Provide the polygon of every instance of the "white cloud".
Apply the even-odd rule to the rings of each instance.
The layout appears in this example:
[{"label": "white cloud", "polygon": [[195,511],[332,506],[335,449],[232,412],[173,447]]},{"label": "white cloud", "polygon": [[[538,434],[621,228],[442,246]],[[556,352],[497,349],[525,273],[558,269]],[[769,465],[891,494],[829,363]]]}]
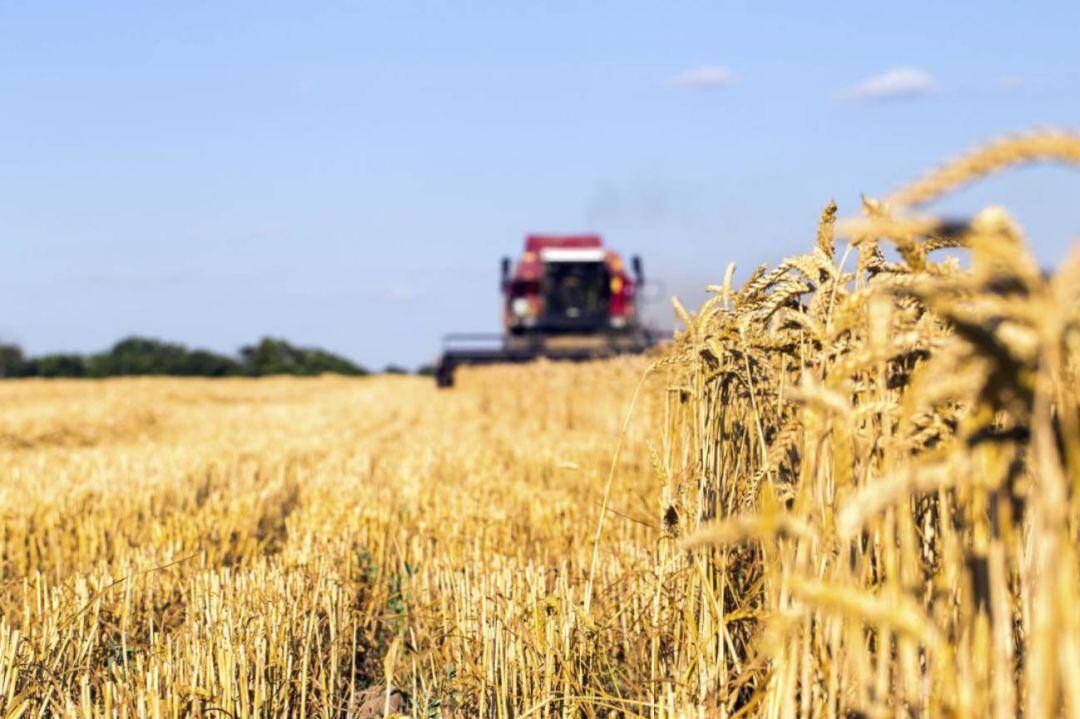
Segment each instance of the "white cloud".
[{"label": "white cloud", "polygon": [[863,81],[840,92],[837,98],[849,101],[872,101],[910,99],[933,93],[940,88],[936,79],[926,71],[912,67],[901,67],[892,69]]},{"label": "white cloud", "polygon": [[729,68],[722,66],[702,66],[684,72],[673,78],[672,83],[680,87],[698,90],[710,89],[728,86],[735,82],[735,75]]}]

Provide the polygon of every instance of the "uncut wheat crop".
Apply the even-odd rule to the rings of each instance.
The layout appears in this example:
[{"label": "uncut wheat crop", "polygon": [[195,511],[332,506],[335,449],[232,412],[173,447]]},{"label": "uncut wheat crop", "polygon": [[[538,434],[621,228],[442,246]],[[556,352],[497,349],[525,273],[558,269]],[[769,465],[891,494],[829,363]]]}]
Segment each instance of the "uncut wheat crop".
[{"label": "uncut wheat crop", "polygon": [[414,377],[221,380],[10,381],[0,384],[0,708],[5,716],[298,717],[1029,717],[1080,716],[1080,403],[1078,397],[1080,253],[1048,272],[1038,265],[1008,211],[993,206],[969,218],[940,219],[924,208],[940,194],[1016,164],[1044,160],[1080,164],[1080,137],[1039,132],[989,144],[852,213],[829,204],[808,232],[808,253],[756,270],[739,283],[721,269],[711,300],[691,312],[675,301],[680,327],[671,344],[652,356],[576,365],[552,364],[465,369],[451,392]]}]

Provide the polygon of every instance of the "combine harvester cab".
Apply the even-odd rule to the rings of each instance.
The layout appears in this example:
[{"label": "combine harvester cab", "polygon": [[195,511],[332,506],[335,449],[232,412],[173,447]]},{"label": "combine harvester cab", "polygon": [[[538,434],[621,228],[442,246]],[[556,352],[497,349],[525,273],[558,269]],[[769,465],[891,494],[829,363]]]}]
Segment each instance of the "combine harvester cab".
[{"label": "combine harvester cab", "polygon": [[524,253],[516,264],[506,257],[502,262],[503,334],[451,334],[444,337],[444,350],[435,369],[439,387],[452,387],[454,371],[459,365],[468,365],[531,361],[540,358],[573,361],[583,361],[622,354],[643,352],[658,342],[658,334],[644,327],[639,320],[637,296],[644,282],[640,257],[634,256],[631,263],[632,277],[618,253],[604,248],[599,235],[577,235],[565,236],[531,235],[526,238]]}]

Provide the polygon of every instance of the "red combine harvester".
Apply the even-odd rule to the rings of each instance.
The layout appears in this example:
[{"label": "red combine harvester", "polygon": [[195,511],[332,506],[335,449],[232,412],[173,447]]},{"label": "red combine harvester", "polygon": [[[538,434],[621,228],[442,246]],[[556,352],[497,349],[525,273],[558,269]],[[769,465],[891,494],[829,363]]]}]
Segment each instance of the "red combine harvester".
[{"label": "red combine harvester", "polygon": [[452,387],[454,371],[457,366],[530,361],[539,358],[581,361],[629,353],[641,353],[657,343],[659,336],[639,322],[637,294],[644,283],[641,260],[635,255],[631,262],[632,277],[618,253],[604,248],[599,235],[574,235],[566,236],[528,235],[524,252],[515,266],[508,257],[502,260],[503,334],[451,334],[444,338],[444,351],[436,367],[436,380],[439,387]]}]

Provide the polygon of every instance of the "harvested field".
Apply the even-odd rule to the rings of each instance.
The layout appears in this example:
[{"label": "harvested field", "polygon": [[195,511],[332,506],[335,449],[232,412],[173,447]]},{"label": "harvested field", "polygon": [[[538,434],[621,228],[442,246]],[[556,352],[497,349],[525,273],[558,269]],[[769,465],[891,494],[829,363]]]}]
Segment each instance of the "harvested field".
[{"label": "harvested field", "polygon": [[[652,587],[659,491],[649,469],[645,422],[633,422],[613,493],[619,494],[602,539],[589,624],[581,611],[606,477],[631,389],[645,366],[641,359],[604,366],[541,366],[462,371],[458,390],[440,393],[428,378],[390,377],[363,379],[33,381],[0,384],[0,481],[4,518],[0,637],[0,690],[9,711],[27,716],[89,711],[156,716],[207,714],[219,707],[236,716],[338,716],[353,694],[383,680],[387,668],[423,711],[519,715],[556,697],[569,704],[594,689],[581,678],[596,677],[640,696],[649,678],[649,637],[642,627],[655,622]],[[622,675],[631,660],[638,676]]]}]

